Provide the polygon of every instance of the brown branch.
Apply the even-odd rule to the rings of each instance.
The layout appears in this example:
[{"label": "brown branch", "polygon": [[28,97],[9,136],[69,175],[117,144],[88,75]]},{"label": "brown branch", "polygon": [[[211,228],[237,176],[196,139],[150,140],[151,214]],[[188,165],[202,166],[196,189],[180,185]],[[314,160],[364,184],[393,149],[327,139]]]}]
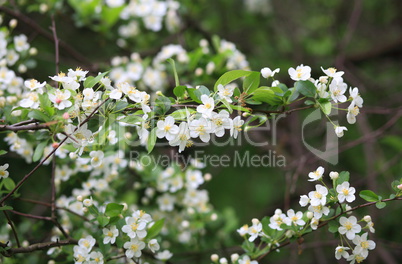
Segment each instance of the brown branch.
[{"label": "brown branch", "polygon": [[[50,124],[52,122],[41,124],[22,125],[16,125],[18,126],[12,125],[0,125],[0,131],[15,131],[13,132],[19,131],[30,130],[34,130],[49,129],[49,126],[53,124],[54,123]],[[57,121],[56,122],[57,124]]]},{"label": "brown branch", "polygon": [[41,220],[52,221],[52,218],[51,217],[41,216],[29,214],[24,213],[13,210],[7,210],[15,214],[23,216],[29,218]]},{"label": "brown branch", "polygon": [[[68,240],[54,241],[33,244],[26,247],[11,248],[2,253],[4,256],[9,257],[13,256],[15,254],[21,253],[26,254],[24,253],[29,253],[40,250],[45,250],[50,248],[63,246],[68,245],[73,245],[78,244],[78,240],[72,239],[66,239]],[[5,248],[6,245],[1,243],[0,246],[4,248]]]}]

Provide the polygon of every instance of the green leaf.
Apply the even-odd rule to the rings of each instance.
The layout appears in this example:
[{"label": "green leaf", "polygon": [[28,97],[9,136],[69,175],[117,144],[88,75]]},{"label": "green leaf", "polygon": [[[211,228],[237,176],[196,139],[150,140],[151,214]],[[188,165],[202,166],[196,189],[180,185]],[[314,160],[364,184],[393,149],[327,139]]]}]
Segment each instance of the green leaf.
[{"label": "green leaf", "polygon": [[214,86],[214,91],[217,91],[217,87],[220,83],[221,84],[224,86],[233,81],[242,77],[244,77],[249,76],[252,72],[253,71],[237,70],[233,70],[223,74],[217,81]]},{"label": "green leaf", "polygon": [[298,81],[295,83],[295,87],[298,92],[307,97],[315,97],[316,93],[316,88],[314,84],[312,82],[308,81]]},{"label": "green leaf", "polygon": [[[253,96],[250,98],[253,100],[262,102],[267,103],[271,105],[278,105],[282,104],[282,97],[277,95],[273,89],[275,88],[271,87],[261,86],[263,87],[260,87],[253,92]],[[279,88],[275,87],[278,89],[281,89]]]},{"label": "green leaf", "polygon": [[44,141],[37,145],[37,147],[35,149],[32,160],[33,160],[33,162],[39,161],[41,159],[45,148],[48,144],[48,140],[47,140],[45,141]]},{"label": "green leaf", "polygon": [[183,98],[186,92],[186,88],[188,87],[185,86],[176,86],[173,90],[174,95],[178,98]]},{"label": "green leaf", "polygon": [[2,180],[2,184],[3,182],[5,189],[6,187],[6,190],[10,191],[14,189],[16,185],[15,186],[15,182],[9,177],[5,178]]},{"label": "green leaf", "polygon": [[321,103],[320,106],[322,111],[325,115],[329,115],[331,112],[332,106],[331,102],[324,102],[326,103]]},{"label": "green leaf", "polygon": [[0,155],[4,155],[8,152],[7,151],[3,150],[0,150]]},{"label": "green leaf", "polygon": [[142,121],[143,120],[140,116],[136,115],[129,115],[117,121],[126,123],[131,124],[135,124]]},{"label": "green leaf", "polygon": [[364,190],[359,193],[359,195],[360,197],[369,202],[375,202],[379,200],[379,199],[378,195],[373,192],[374,191],[368,190]]},{"label": "green leaf", "polygon": [[228,103],[226,99],[222,98],[224,99],[219,100],[224,104],[222,105],[226,105],[225,106],[229,112],[230,114],[234,111],[233,110],[231,106],[232,105]]},{"label": "green leaf", "polygon": [[175,84],[176,86],[180,86],[180,84],[176,68],[175,63],[175,61],[171,58],[167,59],[167,61],[171,64],[173,71],[175,80]]},{"label": "green leaf", "polygon": [[339,226],[337,221],[331,221],[328,223],[329,229],[328,227],[329,232],[333,233],[337,233],[338,231]]},{"label": "green leaf", "polygon": [[395,194],[390,194],[389,199],[393,199],[397,196]]},{"label": "green leaf", "polygon": [[125,101],[117,101],[113,111],[115,113],[123,111],[126,107],[127,109],[128,103]]},{"label": "green leaf", "polygon": [[[294,101],[299,97],[299,92],[294,88],[289,88],[286,93],[285,96],[288,96],[286,101],[287,103],[288,104],[289,104]],[[286,95],[287,94],[289,95]]]},{"label": "green leaf", "polygon": [[35,119],[39,121],[49,122],[50,121],[50,117],[45,114],[42,112],[38,110],[34,109],[35,110],[31,110],[28,114],[28,117]]},{"label": "green leaf", "polygon": [[157,138],[156,133],[157,127],[153,128],[148,137],[147,146],[147,150],[149,154],[153,149],[156,143]]},{"label": "green leaf", "polygon": [[97,217],[99,215],[99,211],[98,210],[95,206],[89,206],[88,209],[91,214]]},{"label": "green leaf", "polygon": [[250,94],[255,91],[258,87],[260,83],[260,72],[257,72],[253,71],[244,79],[243,86],[243,91],[248,94]]},{"label": "green leaf", "polygon": [[383,209],[386,205],[386,203],[384,202],[378,202],[375,204],[378,209]]},{"label": "green leaf", "polygon": [[102,73],[95,77],[90,76],[86,78],[86,80],[84,82],[84,88],[92,88],[109,72],[106,72]]},{"label": "green leaf", "polygon": [[9,210],[13,210],[13,207],[9,206],[2,206],[1,208],[0,206],[0,211]]},{"label": "green leaf", "polygon": [[100,215],[96,218],[100,225],[100,226],[104,227],[109,223],[109,219],[108,217],[103,215]]},{"label": "green leaf", "polygon": [[105,214],[106,216],[113,217],[120,215],[124,207],[123,205],[115,203],[110,203],[106,205]]},{"label": "green leaf", "polygon": [[169,98],[164,96],[158,96],[155,101],[155,105],[154,109],[155,113],[159,114],[160,115],[164,115],[171,107],[171,102]]},{"label": "green leaf", "polygon": [[350,173],[347,171],[343,171],[339,173],[339,176],[336,182],[337,182],[337,185],[341,184],[346,181],[349,181],[350,177]]},{"label": "green leaf", "polygon": [[53,116],[55,111],[53,107],[52,106],[51,102],[48,97],[48,93],[42,93],[44,94],[39,94],[40,107],[46,112],[48,116]]},{"label": "green leaf", "polygon": [[154,223],[150,229],[148,230],[147,234],[146,239],[151,239],[155,237],[159,234],[162,229],[163,228],[165,219],[163,218]]},{"label": "green leaf", "polygon": [[102,23],[104,24],[109,28],[115,24],[119,18],[120,16],[121,11],[125,8],[125,5],[122,5],[122,6],[114,8],[110,8],[106,6],[104,6],[103,5],[101,14],[102,18]]},{"label": "green leaf", "polygon": [[185,120],[187,119],[187,115],[190,115],[196,112],[197,111],[191,108],[186,108],[188,109],[183,109],[177,110],[170,114],[168,114],[174,118],[174,119],[179,120]]}]

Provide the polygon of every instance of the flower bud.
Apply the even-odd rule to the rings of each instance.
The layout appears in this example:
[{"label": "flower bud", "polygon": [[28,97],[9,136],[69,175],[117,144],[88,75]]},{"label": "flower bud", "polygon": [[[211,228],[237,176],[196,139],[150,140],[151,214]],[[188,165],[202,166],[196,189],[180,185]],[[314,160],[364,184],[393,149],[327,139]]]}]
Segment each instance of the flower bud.
[{"label": "flower bud", "polygon": [[37,55],[38,51],[37,48],[33,47],[32,46],[29,50],[29,55],[33,56]]},{"label": "flower bud", "polygon": [[77,201],[78,201],[82,202],[83,198],[81,195],[79,195],[76,197]]},{"label": "flower bud", "polygon": [[89,207],[93,205],[92,199],[86,199],[83,201],[83,205],[87,207]]},{"label": "flower bud", "polygon": [[279,215],[282,214],[282,210],[280,209],[276,209],[275,211],[275,215]]},{"label": "flower bud", "polygon": [[66,120],[67,120],[71,117],[70,116],[68,112],[64,112],[66,113],[63,113],[62,118]]},{"label": "flower bud", "polygon": [[203,69],[201,68],[197,68],[195,71],[195,75],[198,76],[202,75],[203,73]]},{"label": "flower bud", "polygon": [[309,211],[309,213],[308,211],[306,215],[308,219],[312,219],[314,215],[313,212]]},{"label": "flower bud", "polygon": [[400,190],[402,190],[402,184],[400,184],[396,187]]},{"label": "flower bud", "polygon": [[12,29],[16,27],[18,23],[17,19],[11,19],[9,23],[9,27],[12,28]]},{"label": "flower bud", "polygon": [[367,216],[364,216],[363,220],[366,222],[371,222],[371,220],[372,220],[370,215],[365,215]]},{"label": "flower bud", "polygon": [[40,3],[39,10],[41,14],[42,12],[42,14],[48,11],[49,10],[49,6],[47,4],[43,3],[41,5]]},{"label": "flower bud", "polygon": [[59,143],[57,142],[53,142],[52,144],[52,148],[54,148],[54,149],[59,147]]},{"label": "flower bud", "polygon": [[239,259],[239,255],[236,253],[235,253],[231,255],[231,260],[233,263],[237,261]]},{"label": "flower bud", "polygon": [[79,157],[78,156],[77,153],[73,152],[70,152],[69,155],[70,159],[75,160]]},{"label": "flower bud", "polygon": [[332,180],[334,180],[338,179],[339,175],[339,173],[337,172],[331,171],[329,175]]},{"label": "flower bud", "polygon": [[256,218],[253,218],[252,221],[253,225],[257,225],[261,222]]},{"label": "flower bud", "polygon": [[212,254],[211,257],[211,261],[216,262],[218,261],[219,257],[217,254]]},{"label": "flower bud", "polygon": [[181,222],[181,226],[184,228],[188,228],[190,225],[189,221],[185,220]]},{"label": "flower bud", "polygon": [[204,176],[204,180],[206,181],[210,181],[212,179],[212,175],[210,173],[206,173]]},{"label": "flower bud", "polygon": [[23,64],[20,64],[18,67],[18,72],[23,73],[25,73],[27,71],[27,67]]},{"label": "flower bud", "polygon": [[211,216],[211,221],[216,221],[218,219],[218,215],[215,213],[214,212]]},{"label": "flower bud", "polygon": [[227,264],[228,262],[226,258],[221,258],[219,261],[220,264]]}]

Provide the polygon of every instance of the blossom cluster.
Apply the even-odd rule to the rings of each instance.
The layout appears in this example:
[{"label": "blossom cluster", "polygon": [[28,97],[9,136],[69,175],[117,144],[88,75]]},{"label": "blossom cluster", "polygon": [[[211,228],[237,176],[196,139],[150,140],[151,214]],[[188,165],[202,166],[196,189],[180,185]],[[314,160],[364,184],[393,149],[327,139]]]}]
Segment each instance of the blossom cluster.
[{"label": "blossom cluster", "polygon": [[[325,75],[321,76],[316,79],[312,78],[311,73],[311,67],[302,64],[294,68],[292,67],[288,69],[288,73],[291,79],[295,81],[308,81],[314,84],[316,91],[314,91],[316,99],[324,113],[329,118],[332,109],[338,109],[347,111],[346,117],[349,124],[354,124],[356,121],[356,116],[359,114],[360,110],[363,106],[363,100],[359,93],[359,89],[356,87],[348,89],[348,84],[344,82],[343,78],[344,72],[331,67],[332,68],[325,69],[321,67],[321,69]],[[268,67],[261,69],[261,73],[264,78],[273,78],[275,73],[279,72],[279,68],[273,71]],[[339,126],[331,121],[334,126],[335,133],[338,137],[342,137],[347,129],[345,126]],[[341,104],[347,102],[351,102],[347,109],[343,109],[336,107]],[[271,85],[274,87],[279,85],[279,81],[275,80]],[[349,92],[349,97],[345,96],[347,91]]]},{"label": "blossom cluster", "polygon": [[[279,242],[283,241],[288,238],[301,236],[309,228],[316,230],[320,225],[320,223],[329,221],[332,228],[331,232],[338,232],[341,238],[340,244],[335,250],[335,255],[336,259],[344,258],[354,264],[355,262],[359,263],[367,258],[369,250],[375,249],[375,242],[368,239],[368,232],[363,231],[375,232],[373,223],[368,215],[359,221],[365,223],[363,227],[359,224],[356,216],[341,216],[350,209],[349,203],[355,201],[355,188],[350,186],[349,179],[349,175],[346,171],[340,173],[332,171],[329,176],[333,183],[333,188],[328,188],[324,181],[323,177],[325,170],[321,165],[314,171],[309,173],[309,181],[318,181],[322,184],[315,184],[315,190],[311,191],[306,195],[301,195],[299,203],[302,207],[307,207],[307,211],[296,211],[292,209],[287,210],[286,214],[280,209],[276,209],[273,216],[264,218],[262,221],[253,218],[251,226],[245,225],[237,230],[239,234],[250,242],[254,242],[258,238],[267,244],[266,249],[274,249],[279,246]],[[336,208],[337,204],[341,206],[335,212],[341,212],[337,216],[332,208]],[[340,216],[339,222],[334,219]],[[258,258],[258,250],[256,254]]]}]

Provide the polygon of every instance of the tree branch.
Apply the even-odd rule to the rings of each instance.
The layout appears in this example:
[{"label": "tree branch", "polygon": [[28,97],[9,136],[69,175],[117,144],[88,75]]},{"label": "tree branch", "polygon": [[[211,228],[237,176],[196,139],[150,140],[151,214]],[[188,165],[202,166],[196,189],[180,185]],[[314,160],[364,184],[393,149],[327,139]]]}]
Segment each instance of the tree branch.
[{"label": "tree branch", "polygon": [[[66,239],[68,240],[54,241],[33,244],[26,247],[11,248],[2,253],[4,256],[9,257],[13,256],[14,254],[23,253],[28,253],[40,250],[45,250],[50,248],[63,246],[67,245],[71,245],[78,244],[78,240],[72,239]],[[8,245],[0,243],[0,246],[4,248]]]}]

